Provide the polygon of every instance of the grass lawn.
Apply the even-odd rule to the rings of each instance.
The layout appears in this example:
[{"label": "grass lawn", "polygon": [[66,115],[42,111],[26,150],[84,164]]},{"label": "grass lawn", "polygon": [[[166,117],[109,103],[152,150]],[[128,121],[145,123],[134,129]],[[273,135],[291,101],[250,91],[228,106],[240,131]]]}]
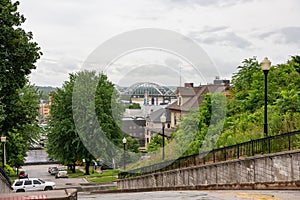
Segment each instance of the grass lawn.
[{"label": "grass lawn", "polygon": [[108,177],[104,177],[94,178],[89,179],[90,182],[113,182],[117,180],[117,178],[115,177],[110,177],[112,176]]},{"label": "grass lawn", "polygon": [[90,171],[90,175],[85,175],[84,172],[83,172],[78,169],[77,168],[75,173],[72,173],[72,171],[68,170],[68,174],[69,178],[86,178],[91,182],[112,182],[117,180],[117,177],[116,177],[119,172],[119,170],[104,170],[102,174],[99,173],[95,171],[93,174],[91,169]]}]

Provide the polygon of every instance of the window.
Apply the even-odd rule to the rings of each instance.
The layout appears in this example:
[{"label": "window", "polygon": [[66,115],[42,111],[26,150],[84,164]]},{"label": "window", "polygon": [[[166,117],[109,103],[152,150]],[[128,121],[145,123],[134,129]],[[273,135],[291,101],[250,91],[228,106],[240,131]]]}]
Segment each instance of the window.
[{"label": "window", "polygon": [[40,179],[38,179],[41,183],[45,183],[46,182]]},{"label": "window", "polygon": [[32,181],[30,180],[26,180],[24,183],[24,185],[32,185]]},{"label": "window", "polygon": [[17,181],[15,184],[15,186],[19,186],[23,185],[23,181]]},{"label": "window", "polygon": [[33,183],[36,184],[42,184],[37,180],[33,180]]}]

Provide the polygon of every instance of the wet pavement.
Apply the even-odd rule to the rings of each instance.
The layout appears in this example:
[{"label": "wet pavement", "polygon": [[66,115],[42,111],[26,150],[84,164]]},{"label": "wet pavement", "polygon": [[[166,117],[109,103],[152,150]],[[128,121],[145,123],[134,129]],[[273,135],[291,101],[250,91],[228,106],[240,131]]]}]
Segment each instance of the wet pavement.
[{"label": "wet pavement", "polygon": [[55,166],[59,168],[63,168],[65,167],[60,165],[54,164],[50,165],[33,165],[23,166],[22,169],[27,171],[30,178],[39,178],[45,181],[51,181],[56,183],[56,188],[63,188],[80,185],[80,183],[86,183],[88,182],[86,179],[82,178],[71,178],[73,179],[66,178],[62,178],[56,179],[55,176],[54,176],[49,173],[48,172],[48,168],[51,166]]},{"label": "wet pavement", "polygon": [[170,191],[154,192],[132,193],[125,193],[103,194],[95,194],[79,193],[78,198],[80,200],[90,200],[94,199],[105,200],[250,200],[295,200],[300,199],[300,191],[289,191],[285,190],[277,191],[261,191],[255,190],[253,191]]},{"label": "wet pavement", "polygon": [[40,150],[30,150],[27,152],[27,156],[25,158],[25,164],[28,163],[44,163],[51,162],[46,151],[42,149],[38,149]]}]

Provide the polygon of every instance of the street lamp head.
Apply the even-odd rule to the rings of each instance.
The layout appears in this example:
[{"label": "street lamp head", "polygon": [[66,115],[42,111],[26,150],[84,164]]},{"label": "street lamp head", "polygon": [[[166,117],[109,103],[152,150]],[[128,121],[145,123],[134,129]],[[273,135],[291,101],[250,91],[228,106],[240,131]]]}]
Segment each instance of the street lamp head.
[{"label": "street lamp head", "polygon": [[166,117],[164,112],[160,118],[161,123],[165,123],[166,121]]},{"label": "street lamp head", "polygon": [[271,61],[267,59],[269,58],[265,57],[263,61],[261,63],[261,69],[264,71],[269,71],[271,66]]},{"label": "street lamp head", "polygon": [[127,139],[124,137],[122,141],[124,145],[125,144],[127,143]]},{"label": "street lamp head", "polygon": [[4,143],[6,142],[6,137],[4,136],[1,137],[1,142]]}]

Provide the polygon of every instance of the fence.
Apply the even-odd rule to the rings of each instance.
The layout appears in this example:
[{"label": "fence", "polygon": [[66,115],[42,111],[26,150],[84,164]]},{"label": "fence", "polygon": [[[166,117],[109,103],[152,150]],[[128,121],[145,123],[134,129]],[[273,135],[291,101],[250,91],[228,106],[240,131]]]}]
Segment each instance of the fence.
[{"label": "fence", "polygon": [[246,157],[253,156],[259,154],[265,154],[286,151],[295,150],[300,148],[300,131],[291,132],[279,135],[271,136],[234,145],[212,150],[212,151],[179,158],[180,159],[174,160],[170,160],[166,161],[156,164],[132,170],[126,172],[122,172],[118,174],[119,179],[134,177],[146,174],[166,171],[170,170],[202,165],[213,163],[220,162],[228,160],[238,159],[242,157]]}]

